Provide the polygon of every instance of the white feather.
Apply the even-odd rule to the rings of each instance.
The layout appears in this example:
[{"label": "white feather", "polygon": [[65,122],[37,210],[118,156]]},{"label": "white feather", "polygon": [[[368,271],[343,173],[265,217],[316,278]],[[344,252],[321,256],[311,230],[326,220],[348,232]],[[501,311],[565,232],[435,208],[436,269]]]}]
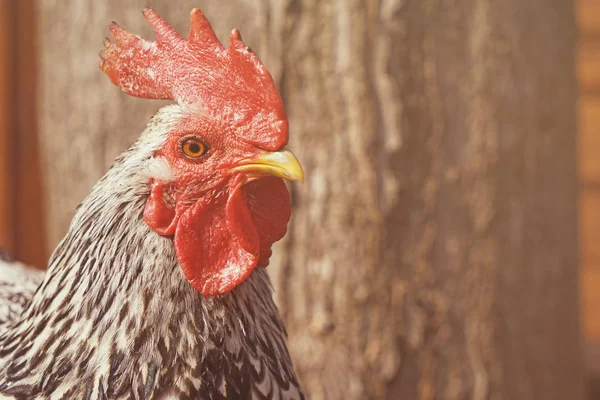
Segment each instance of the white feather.
[{"label": "white feather", "polygon": [[168,162],[164,157],[152,157],[144,162],[142,170],[142,174],[146,175],[147,177],[159,180],[165,182],[169,182],[174,180],[174,175]]}]

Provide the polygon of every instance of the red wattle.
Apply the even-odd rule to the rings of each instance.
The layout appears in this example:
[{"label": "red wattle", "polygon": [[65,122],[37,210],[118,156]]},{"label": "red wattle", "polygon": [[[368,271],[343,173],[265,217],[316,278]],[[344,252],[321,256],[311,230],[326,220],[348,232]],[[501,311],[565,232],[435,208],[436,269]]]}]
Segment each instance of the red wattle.
[{"label": "red wattle", "polygon": [[144,219],[150,228],[162,235],[174,235],[175,250],[184,274],[193,287],[206,296],[222,294],[232,290],[247,278],[255,267],[266,267],[269,262],[272,244],[284,236],[291,213],[290,198],[285,184],[282,179],[271,177],[262,178],[245,184],[245,179],[241,174],[232,178],[227,198],[216,202],[211,199],[200,199],[194,204],[186,209],[180,205],[176,207],[165,202],[164,190],[169,190],[163,183],[152,183],[151,192],[144,211]]},{"label": "red wattle", "polygon": [[245,280],[250,274],[257,264],[260,248],[259,236],[253,223],[245,199],[241,177],[232,182],[227,202],[211,203],[207,204],[201,200],[185,211],[179,220],[175,234],[175,247],[177,255],[185,276],[194,288],[206,296],[210,296],[228,292]]},{"label": "red wattle", "polygon": [[272,253],[271,248],[272,244],[282,238],[285,234],[287,230],[287,224],[291,215],[291,206],[289,194],[285,183],[282,179],[270,176],[249,182],[246,186],[246,191],[247,203],[260,239],[260,255],[258,263],[258,267],[266,267],[269,263],[269,259]]}]

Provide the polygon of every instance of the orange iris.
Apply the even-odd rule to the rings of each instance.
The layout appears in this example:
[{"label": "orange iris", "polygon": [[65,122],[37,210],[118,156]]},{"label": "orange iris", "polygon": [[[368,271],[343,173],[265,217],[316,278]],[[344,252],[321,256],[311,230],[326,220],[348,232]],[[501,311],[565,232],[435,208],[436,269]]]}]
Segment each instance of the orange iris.
[{"label": "orange iris", "polygon": [[207,148],[205,144],[199,140],[194,138],[191,138],[184,141],[182,145],[182,149],[185,155],[190,158],[195,159],[199,158],[206,153]]}]

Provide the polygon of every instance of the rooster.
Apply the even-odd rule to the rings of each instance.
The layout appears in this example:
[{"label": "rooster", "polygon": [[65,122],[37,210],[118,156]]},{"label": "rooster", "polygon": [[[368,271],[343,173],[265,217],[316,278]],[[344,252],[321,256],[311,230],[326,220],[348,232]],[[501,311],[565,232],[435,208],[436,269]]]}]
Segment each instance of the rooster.
[{"label": "rooster", "polygon": [[198,8],[192,11],[189,38],[183,38],[152,9],[144,9],[144,15],[156,34],[156,41],[147,41],[113,23],[109,26],[114,40],[106,39],[100,66],[113,83],[129,95],[150,99],[170,99],[175,103],[159,109],[137,141],[119,157],[78,208],[66,235],[52,255],[45,275],[2,262],[0,269],[0,399],[304,399],[286,345],[286,333],[272,297],[272,287],[264,267],[268,266],[272,243],[284,237],[291,212],[289,193],[283,180],[303,181],[303,171],[297,159],[284,148],[288,140],[288,122],[282,100],[267,69],[243,42],[237,29],[231,32],[227,49],[219,42],[208,20]]}]

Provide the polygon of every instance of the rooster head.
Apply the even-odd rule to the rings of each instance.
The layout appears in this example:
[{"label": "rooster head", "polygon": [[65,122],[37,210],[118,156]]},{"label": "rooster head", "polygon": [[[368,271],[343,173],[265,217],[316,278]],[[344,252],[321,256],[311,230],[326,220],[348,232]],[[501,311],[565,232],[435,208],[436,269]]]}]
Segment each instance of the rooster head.
[{"label": "rooster head", "polygon": [[268,265],[272,244],[285,234],[291,211],[289,195],[283,179],[303,181],[302,168],[293,154],[283,148],[288,140],[288,122],[283,103],[270,74],[258,58],[243,42],[237,29],[231,32],[228,49],[220,43],[204,14],[198,8],[191,11],[191,27],[188,39],[182,37],[152,9],[144,9],[144,15],[156,33],[156,41],[148,41],[126,31],[114,22],[109,26],[115,41],[106,40],[101,56],[101,68],[114,84],[130,95],[152,99],[169,99],[178,103],[183,115],[169,131],[161,145],[151,157],[167,164],[169,175],[150,179],[150,192],[144,211],[144,221],[157,234],[173,237],[176,254],[185,276],[194,288],[207,296],[228,292],[245,280],[255,267],[264,267]]}]

